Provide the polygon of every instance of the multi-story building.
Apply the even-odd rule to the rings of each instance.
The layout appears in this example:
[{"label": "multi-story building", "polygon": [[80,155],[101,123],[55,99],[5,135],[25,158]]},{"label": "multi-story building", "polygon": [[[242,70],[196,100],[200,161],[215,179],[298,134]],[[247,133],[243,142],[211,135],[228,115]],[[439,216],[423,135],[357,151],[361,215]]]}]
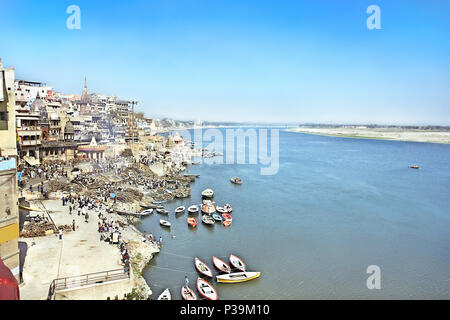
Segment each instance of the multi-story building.
[{"label": "multi-story building", "polygon": [[28,101],[21,97],[16,97],[16,107],[15,111],[16,123],[18,138],[17,146],[19,158],[30,157],[34,157],[35,159],[39,159],[39,151],[41,144],[41,129],[39,125],[39,119],[40,117],[38,113],[32,113],[30,109],[27,105]]},{"label": "multi-story building", "polygon": [[17,181],[17,150],[16,146],[17,138],[15,116],[14,69],[10,69],[4,68],[0,59],[0,257],[4,263],[11,271],[15,277],[19,280],[20,276],[19,249],[18,245],[19,229],[18,194]]}]

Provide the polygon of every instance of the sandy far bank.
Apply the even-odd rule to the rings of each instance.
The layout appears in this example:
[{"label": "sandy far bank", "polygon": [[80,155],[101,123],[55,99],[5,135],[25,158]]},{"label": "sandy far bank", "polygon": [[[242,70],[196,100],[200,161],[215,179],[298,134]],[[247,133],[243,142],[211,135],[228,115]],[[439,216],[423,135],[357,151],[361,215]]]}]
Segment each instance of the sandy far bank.
[{"label": "sandy far bank", "polygon": [[450,131],[415,130],[411,129],[391,128],[307,128],[300,127],[289,129],[286,131],[328,136],[352,138],[370,139],[389,140],[420,142],[433,143],[450,144]]}]

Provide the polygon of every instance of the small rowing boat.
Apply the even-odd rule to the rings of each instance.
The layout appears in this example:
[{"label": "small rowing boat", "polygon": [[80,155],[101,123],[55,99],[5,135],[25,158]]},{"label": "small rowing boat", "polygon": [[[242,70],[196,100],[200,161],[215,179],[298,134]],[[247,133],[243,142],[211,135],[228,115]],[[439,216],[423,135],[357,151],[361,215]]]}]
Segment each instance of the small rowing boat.
[{"label": "small rowing boat", "polygon": [[202,216],[202,222],[208,225],[212,225],[216,222],[215,221],[210,215],[206,215],[206,214]]},{"label": "small rowing boat", "polygon": [[200,162],[192,162],[192,165],[200,165]]},{"label": "small rowing boat", "polygon": [[239,272],[237,273],[233,273],[222,275],[220,275],[216,276],[217,282],[226,283],[237,283],[244,282],[255,279],[260,277],[261,273],[262,272]]},{"label": "small rowing boat", "polygon": [[217,212],[221,214],[223,213],[227,213],[227,210],[223,207],[217,206],[216,209]]},{"label": "small rowing boat", "polygon": [[145,216],[149,215],[153,213],[153,209],[147,209],[145,210],[140,212],[140,215]]},{"label": "small rowing boat", "polygon": [[181,207],[178,207],[175,209],[175,213],[178,214],[186,212],[185,211],[185,207],[183,206],[179,206]]},{"label": "small rowing boat", "polygon": [[210,283],[203,279],[199,278],[197,280],[197,289],[201,296],[202,296],[206,299],[211,300],[218,300],[218,294],[216,290]]},{"label": "small rowing boat", "polygon": [[140,206],[145,209],[153,209],[157,207],[155,206],[157,205],[153,204],[140,203]]},{"label": "small rowing boat", "polygon": [[209,200],[204,200],[202,206],[202,212],[204,213],[211,214],[215,212],[216,211],[215,209],[214,202],[213,202]]},{"label": "small rowing boat", "polygon": [[193,290],[191,288],[183,286],[181,289],[181,295],[184,300],[197,300],[197,296]]},{"label": "small rowing boat", "polygon": [[211,277],[212,279],[213,275],[211,268],[204,262],[197,257],[195,257],[194,262],[195,267],[199,273],[203,274],[204,276]]},{"label": "small rowing boat", "polygon": [[218,214],[214,213],[213,215],[212,213],[212,217],[215,221],[222,222],[223,220],[223,218]]},{"label": "small rowing boat", "polygon": [[229,213],[231,213],[233,210],[231,205],[227,203],[224,207],[225,210]]},{"label": "small rowing boat", "polygon": [[156,209],[157,212],[161,214],[168,214],[168,211],[164,209]]},{"label": "small rowing boat", "polygon": [[415,169],[419,169],[419,166],[417,165],[411,165],[408,167]]},{"label": "small rowing boat", "polygon": [[231,225],[231,221],[225,220],[221,223],[226,227],[229,227]]},{"label": "small rowing boat", "polygon": [[222,260],[214,256],[213,257],[213,263],[216,268],[223,272],[227,273],[231,273],[231,269],[229,265],[227,264]]},{"label": "small rowing boat", "polygon": [[242,271],[243,272],[247,271],[246,270],[246,264],[238,257],[232,254],[230,254],[229,259],[230,263],[233,267]]},{"label": "small rowing boat", "polygon": [[188,213],[191,214],[195,214],[199,212],[199,207],[197,205],[193,205],[188,208]]},{"label": "small rowing boat", "polygon": [[194,227],[196,227],[198,223],[196,219],[192,217],[188,217],[190,218],[187,218],[187,222],[189,226]]},{"label": "small rowing boat", "polygon": [[242,183],[242,179],[238,177],[234,177],[230,178],[230,181],[235,184],[241,185]]},{"label": "small rowing boat", "polygon": [[160,220],[160,225],[167,227],[171,227],[171,223],[168,221],[161,219]]},{"label": "small rowing boat", "polygon": [[213,190],[211,189],[206,189],[202,192],[202,196],[208,198],[212,198],[214,194]]},{"label": "small rowing boat", "polygon": [[169,288],[165,289],[162,293],[157,299],[158,300],[171,300],[171,294]]},{"label": "small rowing boat", "polygon": [[227,221],[232,222],[232,218],[230,214],[226,213],[222,214],[223,219]]}]

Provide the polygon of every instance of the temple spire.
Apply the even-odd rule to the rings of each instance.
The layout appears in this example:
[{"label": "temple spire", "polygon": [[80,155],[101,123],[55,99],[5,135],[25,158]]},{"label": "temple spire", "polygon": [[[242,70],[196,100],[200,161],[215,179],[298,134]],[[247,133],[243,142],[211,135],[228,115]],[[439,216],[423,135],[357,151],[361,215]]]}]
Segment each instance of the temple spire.
[{"label": "temple spire", "polygon": [[87,88],[87,77],[85,74],[85,83],[84,88]]}]

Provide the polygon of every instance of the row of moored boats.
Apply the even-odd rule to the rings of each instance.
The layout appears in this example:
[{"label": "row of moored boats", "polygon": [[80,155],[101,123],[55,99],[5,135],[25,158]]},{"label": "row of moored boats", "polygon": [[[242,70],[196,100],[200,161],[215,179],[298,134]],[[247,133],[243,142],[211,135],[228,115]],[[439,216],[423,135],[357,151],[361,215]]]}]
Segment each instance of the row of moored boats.
[{"label": "row of moored boats", "polygon": [[[214,265],[221,273],[215,276],[218,283],[240,283],[255,279],[260,277],[261,272],[251,272],[247,271],[247,267],[243,260],[232,254],[229,257],[230,264],[228,264],[220,258],[213,256],[212,260]],[[218,300],[219,298],[216,288],[209,282],[203,278],[199,277],[198,276],[196,284],[197,290],[201,297],[208,300]],[[206,263],[197,257],[194,257],[194,266],[199,273],[206,278],[212,278],[214,277],[212,268]],[[181,295],[184,300],[199,300],[194,290],[184,285],[181,289]],[[166,289],[158,298],[158,300],[171,300],[171,294],[170,289]]]}]

